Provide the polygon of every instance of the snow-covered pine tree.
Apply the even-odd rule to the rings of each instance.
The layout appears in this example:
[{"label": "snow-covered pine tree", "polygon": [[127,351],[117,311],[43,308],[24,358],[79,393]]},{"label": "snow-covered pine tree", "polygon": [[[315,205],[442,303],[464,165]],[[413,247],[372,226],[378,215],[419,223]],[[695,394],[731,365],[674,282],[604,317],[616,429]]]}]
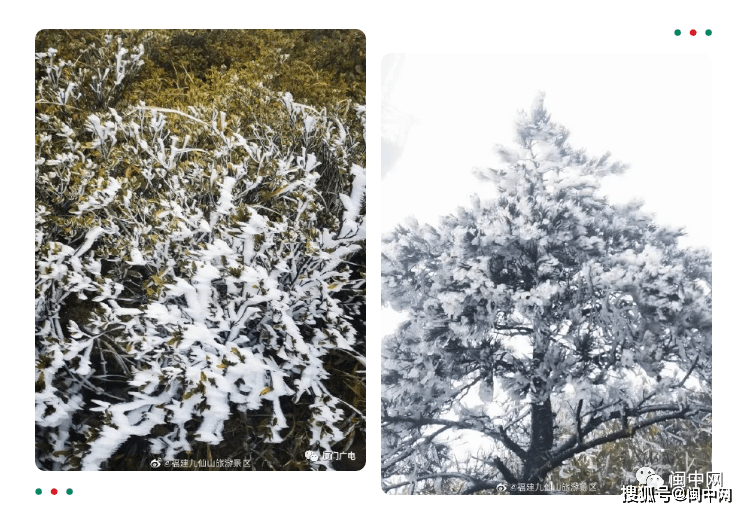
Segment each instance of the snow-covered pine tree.
[{"label": "snow-covered pine tree", "polygon": [[[673,419],[697,419],[710,412],[710,404],[698,400],[710,387],[711,355],[711,253],[677,246],[683,231],[658,227],[651,216],[641,211],[641,203],[613,206],[598,191],[600,178],[625,171],[607,155],[595,159],[568,145],[568,130],[550,120],[540,95],[529,113],[518,116],[516,145],[495,147],[503,165],[477,172],[500,189],[499,199],[488,201],[473,200],[472,205],[444,218],[436,228],[413,220],[384,237],[382,263],[382,302],[396,310],[407,312],[411,318],[383,342],[383,488],[394,491],[412,481],[431,486],[435,477],[462,480],[461,492],[470,493],[504,484],[539,492],[548,473],[573,457],[602,444],[633,436],[647,426]],[[491,453],[479,457],[483,464],[466,466],[453,458],[436,470],[427,445],[444,442],[454,431],[471,432],[494,444]],[[493,403],[470,407],[478,395],[486,396],[485,380],[496,385]]]}]

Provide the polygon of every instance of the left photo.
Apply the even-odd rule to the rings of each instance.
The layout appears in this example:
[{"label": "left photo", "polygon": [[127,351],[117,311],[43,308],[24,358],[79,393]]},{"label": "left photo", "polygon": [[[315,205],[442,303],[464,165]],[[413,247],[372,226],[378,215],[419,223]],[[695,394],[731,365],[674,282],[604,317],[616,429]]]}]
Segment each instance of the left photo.
[{"label": "left photo", "polygon": [[366,46],[364,33],[357,30],[43,30],[35,39],[35,463],[40,470],[226,471],[299,470],[305,471],[360,470],[366,463],[366,294]]}]

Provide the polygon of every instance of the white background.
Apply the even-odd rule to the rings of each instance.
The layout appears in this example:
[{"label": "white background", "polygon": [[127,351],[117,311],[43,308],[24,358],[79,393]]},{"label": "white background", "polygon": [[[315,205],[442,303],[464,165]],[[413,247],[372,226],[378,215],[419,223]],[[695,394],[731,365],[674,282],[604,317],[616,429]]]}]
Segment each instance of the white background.
[{"label": "white background", "polygon": [[[672,98],[669,107],[699,119],[707,99],[681,92],[694,77],[688,73],[688,58],[695,74],[704,70],[704,56],[709,56],[712,73],[712,157],[693,176],[702,181],[702,196],[708,196],[708,168],[711,176],[711,244],[714,254],[715,361],[714,470],[724,472],[725,486],[733,489],[735,511],[747,490],[743,460],[742,382],[740,374],[745,355],[742,242],[746,164],[742,154],[747,140],[744,67],[747,34],[737,2],[722,2],[713,7],[703,2],[623,2],[610,7],[608,2],[507,2],[409,3],[399,2],[212,2],[204,4],[129,1],[123,3],[38,1],[14,6],[2,35],[5,71],[2,84],[5,197],[2,205],[6,231],[3,249],[3,342],[7,348],[2,384],[2,499],[14,510],[27,506],[30,510],[223,510],[324,508],[405,511],[417,506],[450,511],[461,498],[433,497],[408,498],[384,496],[379,482],[379,351],[380,329],[379,257],[382,204],[382,184],[376,179],[379,163],[380,61],[385,53],[464,53],[521,55],[530,62],[552,52],[560,60],[573,53],[582,62],[604,66],[615,54],[670,54],[660,63],[679,62],[678,76],[669,82]],[[41,29],[85,26],[244,28],[358,28],[367,35],[368,139],[368,314],[368,465],[357,473],[221,473],[215,472],[111,473],[58,473],[38,471],[34,463],[33,353],[31,263],[33,180],[31,152],[32,50],[34,33]],[[635,138],[642,127],[640,119],[627,117],[625,98],[611,98],[589,112],[576,112],[547,84],[547,105],[554,117],[572,131],[571,139],[595,152],[608,150],[637,169],[650,165],[649,154],[638,154],[638,145],[613,132],[615,125],[596,130],[596,123],[609,122],[613,115],[595,110],[618,108],[624,112],[620,125]],[[548,506],[571,510],[625,507],[620,496],[592,497],[505,497],[483,499],[484,507]],[[603,92],[613,84],[581,84],[578,73],[593,78],[593,69],[562,70],[581,87]],[[668,149],[664,162],[697,149],[684,142]],[[511,68],[500,69],[493,95],[501,99],[501,86],[511,82]],[[522,88],[519,99],[508,107],[529,109],[533,92]],[[505,123],[498,122],[488,143],[505,142]],[[465,173],[476,163],[469,153],[454,162]],[[620,79],[645,82],[647,77],[629,70]],[[705,136],[701,130],[693,137],[697,145]],[[48,493],[53,486],[63,491],[55,497]],[[702,35],[707,27],[715,32],[710,38]],[[75,490],[74,496],[63,495],[68,486]],[[695,38],[687,34],[692,27],[700,32]],[[37,486],[45,490],[41,497],[33,494]],[[654,88],[642,84],[641,95]],[[675,28],[683,30],[683,36],[672,35]]]},{"label": "white background", "polygon": [[710,247],[711,213],[711,61],[706,55],[648,54],[596,55],[547,53],[533,55],[499,54],[406,54],[399,78],[392,88],[389,103],[418,120],[411,130],[402,157],[382,181],[382,229],[388,230],[408,215],[435,225],[440,215],[452,212],[457,204],[468,206],[470,194],[492,195],[493,187],[472,177],[471,168],[500,165],[491,148],[497,143],[508,145],[515,141],[514,119],[518,110],[529,111],[538,91],[546,91],[545,105],[553,121],[570,128],[570,145],[597,157],[610,150],[613,158],[631,164],[624,176],[605,179],[603,192],[614,202],[640,197],[661,223],[686,226],[689,236],[687,242]]}]

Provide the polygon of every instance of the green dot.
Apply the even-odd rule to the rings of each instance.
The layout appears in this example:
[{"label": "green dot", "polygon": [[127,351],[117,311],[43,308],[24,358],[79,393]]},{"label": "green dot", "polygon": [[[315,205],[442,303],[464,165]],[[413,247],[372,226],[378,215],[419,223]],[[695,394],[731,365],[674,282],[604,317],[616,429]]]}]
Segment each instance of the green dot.
[{"label": "green dot", "polygon": [[73,494],[73,490],[70,488],[69,487],[66,491],[66,492],[68,495],[72,495]]},{"label": "green dot", "polygon": [[681,35],[681,31],[678,29],[676,29],[674,33],[676,36],[680,36]]},{"label": "green dot", "polygon": [[35,491],[35,492],[37,495],[41,495],[42,494],[42,490],[41,488],[37,488]]},{"label": "green dot", "polygon": [[705,34],[708,36],[712,35],[712,31],[709,29],[705,31]]}]

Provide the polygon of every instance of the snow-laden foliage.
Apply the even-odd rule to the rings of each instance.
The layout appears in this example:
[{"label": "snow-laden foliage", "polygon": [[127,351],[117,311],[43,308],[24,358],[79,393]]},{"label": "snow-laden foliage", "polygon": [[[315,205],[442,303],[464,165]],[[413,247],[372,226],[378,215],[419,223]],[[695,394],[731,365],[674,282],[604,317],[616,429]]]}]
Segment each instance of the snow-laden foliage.
[{"label": "snow-laden foliage", "polygon": [[[584,482],[597,482],[596,490],[577,488],[576,492],[580,494],[619,494],[621,482],[637,482],[636,471],[642,467],[649,467],[667,483],[672,472],[696,473],[705,474],[712,471],[712,450],[710,422],[711,418],[707,416],[701,423],[690,420],[674,420],[639,431],[635,437],[601,445],[577,456],[554,470],[548,477],[560,485]],[[620,426],[611,423],[600,431],[601,436],[612,433]],[[710,396],[697,397],[705,403],[710,403]],[[697,486],[694,481],[689,486]]]},{"label": "snow-laden foliage", "polygon": [[[383,238],[382,301],[411,318],[383,342],[383,484],[385,489],[422,488],[443,472],[462,480],[464,493],[495,487],[496,483],[540,484],[549,472],[573,456],[603,443],[630,436],[645,426],[673,418],[693,418],[710,409],[692,396],[709,390],[711,361],[711,253],[677,246],[683,231],[661,228],[636,204],[613,206],[597,192],[602,176],[624,172],[624,166],[605,156],[595,159],[567,144],[568,131],[550,120],[540,96],[530,112],[518,117],[516,145],[495,147],[503,165],[476,172],[499,189],[499,199],[484,202],[475,198],[472,205],[442,219],[439,226],[420,225],[413,219]],[[481,467],[455,473],[443,459],[432,455],[429,445],[445,441],[452,431],[468,431],[494,445]]]},{"label": "snow-laden foliage", "polygon": [[112,469],[113,461],[127,456],[133,461],[116,467],[142,468],[152,457],[187,458],[210,445],[232,458],[251,459],[254,469],[330,467],[329,461],[305,461],[304,451],[343,450],[363,426],[362,406],[345,402],[330,389],[331,372],[344,366],[362,381],[365,220],[365,171],[360,149],[366,108],[358,105],[358,125],[344,125],[337,113],[295,102],[293,95],[235,81],[231,98],[249,94],[255,111],[238,115],[197,104],[181,110],[142,104],[112,107],[143,64],[143,47],[127,48],[110,37],[76,62],[57,59],[55,48],[37,54],[36,175],[36,385],[37,465],[47,469]]}]

